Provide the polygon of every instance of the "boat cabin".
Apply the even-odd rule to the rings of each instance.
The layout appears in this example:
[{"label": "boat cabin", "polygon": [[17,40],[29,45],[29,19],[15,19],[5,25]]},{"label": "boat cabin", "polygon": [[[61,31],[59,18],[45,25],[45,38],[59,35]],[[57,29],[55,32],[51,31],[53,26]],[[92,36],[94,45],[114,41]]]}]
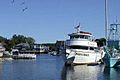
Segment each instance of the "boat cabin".
[{"label": "boat cabin", "polygon": [[80,31],[78,34],[78,32],[76,33],[68,34],[70,37],[70,39],[87,39],[92,40],[93,38],[91,33],[87,32]]}]

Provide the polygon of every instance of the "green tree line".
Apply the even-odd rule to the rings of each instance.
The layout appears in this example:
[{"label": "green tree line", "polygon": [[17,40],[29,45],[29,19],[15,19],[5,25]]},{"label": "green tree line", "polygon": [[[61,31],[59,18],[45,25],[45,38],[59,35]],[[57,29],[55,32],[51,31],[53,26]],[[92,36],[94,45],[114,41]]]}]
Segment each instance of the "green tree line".
[{"label": "green tree line", "polygon": [[22,35],[18,35],[14,34],[11,39],[3,38],[5,37],[0,36],[0,44],[1,42],[6,49],[6,51],[11,51],[11,50],[13,47],[14,46],[20,43],[23,43],[34,44],[35,42],[34,38],[30,37],[27,37]]},{"label": "green tree line", "polygon": [[105,38],[102,38],[94,40],[97,42],[98,47],[105,46],[106,44],[106,39]]}]

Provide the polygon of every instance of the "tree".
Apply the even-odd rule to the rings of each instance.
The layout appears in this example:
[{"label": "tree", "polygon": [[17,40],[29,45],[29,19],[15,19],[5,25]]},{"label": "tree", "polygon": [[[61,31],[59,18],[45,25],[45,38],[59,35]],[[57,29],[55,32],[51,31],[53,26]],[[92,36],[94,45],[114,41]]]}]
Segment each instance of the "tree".
[{"label": "tree", "polygon": [[107,45],[106,44],[106,39],[105,38],[102,38],[94,40],[96,41],[99,47]]},{"label": "tree", "polygon": [[13,35],[12,39],[11,39],[15,45],[20,44],[18,43],[23,43],[34,44],[35,42],[35,40],[31,37],[26,37],[22,35],[15,35],[17,34]]},{"label": "tree", "polygon": [[27,43],[30,44],[34,44],[35,42],[35,40],[31,37],[27,37],[26,40]]},{"label": "tree", "polygon": [[3,38],[5,37],[0,36],[0,43],[2,43],[4,47],[5,47],[7,51],[11,51],[11,47],[12,48],[16,45],[22,43],[34,44],[35,42],[35,40],[31,37],[26,37],[22,35],[18,35],[14,34],[11,39]]},{"label": "tree", "polygon": [[8,39],[1,36],[0,37],[0,42],[4,42],[4,41]]}]

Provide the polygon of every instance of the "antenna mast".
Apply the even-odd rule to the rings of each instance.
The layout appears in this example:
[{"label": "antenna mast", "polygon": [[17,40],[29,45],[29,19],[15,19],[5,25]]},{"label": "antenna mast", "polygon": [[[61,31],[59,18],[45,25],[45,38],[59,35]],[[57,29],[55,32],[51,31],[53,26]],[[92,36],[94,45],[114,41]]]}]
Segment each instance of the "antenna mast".
[{"label": "antenna mast", "polygon": [[75,27],[75,28],[78,34],[80,31],[80,22],[79,25]]},{"label": "antenna mast", "polygon": [[108,35],[108,14],[107,16],[108,12],[107,14],[107,8],[108,4],[107,6],[107,0],[105,0],[105,35],[106,41],[106,45],[107,47]]}]

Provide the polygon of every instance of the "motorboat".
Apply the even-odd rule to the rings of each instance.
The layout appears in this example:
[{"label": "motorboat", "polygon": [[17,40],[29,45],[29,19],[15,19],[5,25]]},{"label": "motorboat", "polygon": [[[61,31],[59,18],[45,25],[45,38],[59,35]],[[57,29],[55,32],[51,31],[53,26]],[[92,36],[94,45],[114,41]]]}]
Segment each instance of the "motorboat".
[{"label": "motorboat", "polygon": [[66,40],[66,54],[67,58],[66,63],[69,64],[73,63],[74,64],[93,64],[100,63],[100,60],[103,58],[104,54],[104,50],[98,48],[97,43],[94,39],[92,33],[83,31],[80,31],[80,26],[77,26],[76,28],[75,26],[76,32],[69,34],[68,35],[70,38]]},{"label": "motorboat", "polygon": [[12,54],[12,58],[15,59],[36,59],[36,54],[32,53],[34,52],[28,51],[20,51],[17,49],[12,49],[11,54]]}]

